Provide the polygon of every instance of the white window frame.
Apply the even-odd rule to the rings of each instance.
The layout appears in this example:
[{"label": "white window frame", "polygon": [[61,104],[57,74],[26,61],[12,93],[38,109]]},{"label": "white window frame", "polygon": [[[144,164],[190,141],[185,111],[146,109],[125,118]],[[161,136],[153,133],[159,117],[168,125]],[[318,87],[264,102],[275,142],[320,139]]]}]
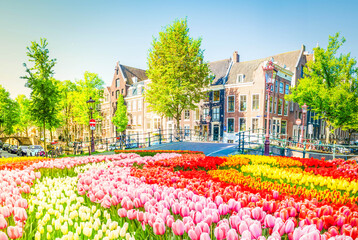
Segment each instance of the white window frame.
[{"label": "white window frame", "polygon": [[[239,112],[247,112],[248,108],[248,105],[247,107],[248,104],[247,105],[248,102],[248,95],[246,94],[240,94],[239,97]],[[241,111],[241,96],[246,96],[246,110],[245,111]]]},{"label": "white window frame", "polygon": [[[184,110],[184,121],[189,121],[190,119],[190,110]],[[188,118],[186,117],[186,113],[189,112]]]},{"label": "white window frame", "polygon": [[[256,94],[252,94],[252,103],[251,108],[252,106],[252,111],[259,111],[260,109],[260,94],[258,93],[254,93]],[[258,109],[257,110],[253,109],[254,103],[253,105],[254,101],[254,96],[258,96]]]},{"label": "white window frame", "polygon": [[[220,106],[216,107],[213,107],[212,110],[212,121],[220,121]],[[215,113],[214,115],[214,109],[218,109],[218,117],[216,120],[214,117]]]},{"label": "white window frame", "polygon": [[284,109],[284,100],[280,98],[278,98],[278,100],[277,106],[279,106],[279,104],[278,104],[280,101],[281,100],[282,101],[281,108],[281,113],[279,113],[279,107],[277,110],[277,114],[283,116],[284,112],[283,113]]},{"label": "white window frame", "polygon": [[137,107],[138,111],[142,111],[142,100],[138,100],[137,104],[139,105]]},{"label": "white window frame", "polygon": [[[285,105],[286,104],[287,102],[287,111],[286,115],[285,112],[286,111],[284,111],[283,112],[284,116],[288,116],[289,111],[290,109],[289,110],[290,106],[290,101],[286,101],[285,99],[284,104]],[[285,106],[284,107],[284,109],[285,110],[285,107]]]},{"label": "white window frame", "polygon": [[[206,117],[208,116],[210,111],[209,112],[209,108],[203,108],[203,115],[202,113],[203,117],[203,121],[206,121]],[[208,113],[207,111],[207,115],[204,114],[204,111],[207,109]]]},{"label": "white window frame", "polygon": [[[227,133],[235,133],[235,118],[233,117],[229,117],[231,118],[227,118]],[[229,119],[233,119],[233,131],[231,132],[229,132],[229,124],[228,126]]]},{"label": "white window frame", "polygon": [[116,88],[120,87],[120,79],[118,77],[116,80]]},{"label": "white window frame", "polygon": [[[212,98],[214,103],[220,102],[220,98],[221,98],[220,94],[220,90],[215,90],[213,91],[212,92]],[[214,98],[214,93],[217,92],[219,93],[219,100],[215,101]]]},{"label": "white window frame", "polygon": [[242,131],[246,131],[247,129],[247,118],[245,117],[239,117],[238,122],[238,131],[241,131],[241,119],[244,119],[245,121],[245,130]]},{"label": "white window frame", "polygon": [[255,117],[252,117],[251,120],[251,128],[252,132],[254,129],[253,125],[254,119],[256,119],[258,124],[257,125],[257,129],[256,130],[257,132],[260,127],[260,123],[259,118]]},{"label": "white window frame", "polygon": [[131,112],[131,101],[128,101],[127,104],[127,111],[130,112]]},{"label": "white window frame", "polygon": [[[235,100],[235,95],[228,95],[227,98],[227,111],[228,113],[235,112],[235,104],[236,98]],[[234,107],[233,111],[229,111],[229,107],[228,109],[229,105],[229,100],[228,102],[229,98],[229,97],[233,97],[234,99]]]},{"label": "white window frame", "polygon": [[[242,74],[238,74],[237,77],[236,82],[239,83],[244,83],[244,75]],[[241,76],[241,81],[239,81],[239,80]]]}]

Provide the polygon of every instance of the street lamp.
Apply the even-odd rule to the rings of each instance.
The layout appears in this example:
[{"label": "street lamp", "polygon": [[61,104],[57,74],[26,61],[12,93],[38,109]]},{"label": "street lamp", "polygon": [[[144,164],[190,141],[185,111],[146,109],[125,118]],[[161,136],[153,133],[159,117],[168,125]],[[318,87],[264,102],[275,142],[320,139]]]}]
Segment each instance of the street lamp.
[{"label": "street lamp", "polygon": [[302,115],[303,113],[302,119],[302,123],[301,136],[300,143],[304,142],[303,141],[304,132],[305,122],[306,115],[307,111],[307,106],[305,102],[304,105],[302,107]]},{"label": "street lamp", "polygon": [[[94,100],[90,97],[91,98],[87,101],[86,102],[91,115],[91,120],[93,117],[93,112],[95,104],[95,100]],[[94,152],[95,150],[94,138],[93,133],[93,129],[90,131],[92,131],[91,144],[91,152]]]},{"label": "street lamp", "polygon": [[211,117],[212,116],[208,115],[207,114],[206,119],[208,131],[208,135],[207,133],[208,139],[209,141],[209,132],[210,134],[209,128]]},{"label": "street lamp", "polygon": [[269,138],[269,121],[270,117],[269,115],[270,105],[270,101],[271,89],[275,81],[276,73],[276,69],[275,71],[274,66],[272,60],[271,60],[267,62],[266,63],[264,67],[263,65],[263,69],[265,76],[266,85],[267,101],[267,116],[266,129],[265,144],[264,155],[268,156],[269,154],[269,147],[270,143]]}]

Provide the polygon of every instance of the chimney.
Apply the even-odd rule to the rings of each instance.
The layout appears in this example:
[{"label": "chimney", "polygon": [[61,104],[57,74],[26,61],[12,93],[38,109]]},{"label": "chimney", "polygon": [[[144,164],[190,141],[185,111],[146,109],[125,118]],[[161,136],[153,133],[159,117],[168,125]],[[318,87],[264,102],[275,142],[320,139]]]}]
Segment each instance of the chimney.
[{"label": "chimney", "polygon": [[233,54],[233,59],[232,59],[234,63],[239,62],[240,62],[240,59],[237,51],[236,50]]}]

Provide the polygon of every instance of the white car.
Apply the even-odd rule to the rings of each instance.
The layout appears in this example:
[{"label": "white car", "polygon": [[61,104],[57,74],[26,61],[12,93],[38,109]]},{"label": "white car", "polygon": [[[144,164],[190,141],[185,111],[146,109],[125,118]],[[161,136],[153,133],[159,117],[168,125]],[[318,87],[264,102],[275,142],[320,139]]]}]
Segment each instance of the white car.
[{"label": "white car", "polygon": [[26,152],[27,154],[27,156],[44,156],[45,154],[43,147],[39,145],[32,145],[28,147]]}]

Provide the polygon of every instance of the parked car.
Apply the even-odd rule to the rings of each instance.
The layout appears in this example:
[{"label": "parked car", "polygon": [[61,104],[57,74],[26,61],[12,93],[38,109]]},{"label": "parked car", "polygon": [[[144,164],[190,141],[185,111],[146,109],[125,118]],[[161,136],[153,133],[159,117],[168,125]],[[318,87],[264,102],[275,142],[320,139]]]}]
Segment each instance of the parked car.
[{"label": "parked car", "polygon": [[116,143],[110,144],[109,147],[109,151],[117,150],[120,149],[120,143],[118,142]]},{"label": "parked car", "polygon": [[44,156],[45,154],[43,147],[39,145],[31,145],[31,147],[30,145],[26,151],[27,155],[28,156]]},{"label": "parked car", "polygon": [[347,148],[343,146],[341,147],[339,147],[337,148],[339,153],[346,154],[350,154],[351,153],[350,149]]},{"label": "parked car", "polygon": [[7,151],[7,148],[11,145],[8,143],[4,143],[3,146],[2,150],[5,151]]},{"label": "parked car", "polygon": [[17,145],[13,145],[10,151],[10,153],[15,154],[17,154],[18,146]]},{"label": "parked car", "polygon": [[24,145],[20,146],[19,147],[17,153],[18,156],[27,156],[27,152],[28,146],[22,146]]},{"label": "parked car", "polygon": [[15,145],[10,145],[7,149],[7,150],[10,154],[12,150],[13,147],[14,149]]}]

